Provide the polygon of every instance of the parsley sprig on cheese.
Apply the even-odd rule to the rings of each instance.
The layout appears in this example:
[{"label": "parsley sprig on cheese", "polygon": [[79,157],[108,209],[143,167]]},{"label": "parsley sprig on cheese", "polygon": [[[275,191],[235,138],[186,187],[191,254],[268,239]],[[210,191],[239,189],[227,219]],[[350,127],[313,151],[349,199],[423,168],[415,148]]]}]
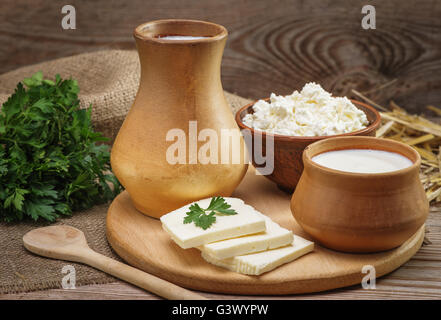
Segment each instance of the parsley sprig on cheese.
[{"label": "parsley sprig on cheese", "polygon": [[186,216],[183,221],[185,225],[186,224],[194,222],[196,226],[201,228],[205,230],[209,228],[216,220],[215,215],[236,215],[237,213],[234,209],[230,209],[231,205],[228,204],[223,197],[213,197],[210,202],[209,206],[205,209],[201,208],[197,203],[192,204],[189,208],[189,212],[186,212]]}]

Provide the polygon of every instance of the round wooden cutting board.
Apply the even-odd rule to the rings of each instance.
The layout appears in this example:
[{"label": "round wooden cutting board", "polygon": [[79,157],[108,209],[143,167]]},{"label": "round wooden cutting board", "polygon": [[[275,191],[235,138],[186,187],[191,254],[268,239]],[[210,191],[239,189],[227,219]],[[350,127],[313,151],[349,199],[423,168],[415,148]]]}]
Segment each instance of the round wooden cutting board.
[{"label": "round wooden cutting board", "polygon": [[[145,216],[134,208],[127,192],[123,192],[113,202],[109,209],[107,217],[107,238],[114,250],[128,263],[138,268],[184,287],[209,292],[257,295],[275,295],[317,292],[361,283],[362,278],[367,275],[361,272],[364,265],[374,265],[378,277],[393,271],[412,257],[419,249],[424,238],[424,226],[413,236],[400,247],[390,251],[372,254],[347,254],[326,249],[316,244],[315,251],[260,276],[249,276],[236,273],[207,263],[201,256],[198,249],[182,249],[176,245],[162,228],[159,220]],[[296,234],[311,240],[294,220],[290,210],[290,195],[283,193],[271,182],[262,176],[256,175],[252,167],[240,185],[232,196],[240,198],[284,227],[290,229]]]}]

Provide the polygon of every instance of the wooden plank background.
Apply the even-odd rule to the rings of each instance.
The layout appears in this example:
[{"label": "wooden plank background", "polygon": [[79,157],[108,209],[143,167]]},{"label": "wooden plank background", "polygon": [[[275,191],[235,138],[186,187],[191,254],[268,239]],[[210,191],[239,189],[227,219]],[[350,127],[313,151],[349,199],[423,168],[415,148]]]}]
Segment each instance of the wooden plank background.
[{"label": "wooden plank background", "polygon": [[[287,94],[301,87],[308,81],[316,81],[336,94],[347,95],[353,87],[363,92],[370,91],[369,96],[382,103],[386,103],[391,99],[411,111],[422,110],[429,104],[441,106],[441,2],[436,0],[405,1],[397,0],[380,1],[310,0],[159,0],[97,0],[91,1],[71,0],[66,2],[46,0],[0,0],[0,73],[25,65],[59,57],[106,48],[134,48],[132,33],[134,27],[143,22],[162,18],[187,18],[209,20],[226,26],[230,33],[224,56],[222,72],[224,88],[248,98],[259,98],[268,96],[272,92]],[[63,30],[61,26],[61,7],[65,4],[75,5],[77,16],[77,30]],[[361,26],[361,7],[367,3],[374,5],[377,13],[376,30],[364,30]],[[385,84],[390,84],[382,90],[374,90]]]},{"label": "wooden plank background", "polygon": [[[0,73],[26,65],[74,54],[110,48],[134,49],[132,30],[142,22],[164,18],[188,18],[212,21],[226,26],[230,33],[222,65],[222,81],[225,89],[243,96],[255,99],[268,96],[271,92],[286,94],[302,87],[305,82],[316,81],[335,94],[350,95],[351,89],[357,89],[383,105],[392,100],[412,112],[423,112],[426,105],[441,106],[441,1],[433,0],[408,1],[392,0],[385,1],[303,0],[134,0],[127,1],[107,0],[86,1],[82,0],[56,1],[48,0],[0,0]],[[334,299],[361,298],[441,298],[441,212],[435,209],[428,221],[428,238],[432,243],[423,247],[414,258],[398,270],[378,281],[376,290],[370,291],[355,287],[317,295],[294,296],[290,298],[330,298]],[[70,291],[54,290],[0,296],[0,299],[33,298],[37,299],[84,298],[147,299],[156,297],[118,281],[113,284],[89,286]],[[64,4],[75,5],[77,16],[77,30],[63,30],[61,26],[61,9]],[[368,3],[374,5],[377,13],[376,30],[361,29],[361,7]],[[234,297],[207,294],[208,297],[229,298]]]}]

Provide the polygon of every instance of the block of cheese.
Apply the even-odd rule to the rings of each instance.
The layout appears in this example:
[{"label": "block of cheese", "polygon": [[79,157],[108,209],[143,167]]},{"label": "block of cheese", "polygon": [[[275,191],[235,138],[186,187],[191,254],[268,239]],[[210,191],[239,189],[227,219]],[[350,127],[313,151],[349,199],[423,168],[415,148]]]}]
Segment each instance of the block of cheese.
[{"label": "block of cheese", "polygon": [[209,243],[199,247],[201,251],[219,260],[241,255],[268,250],[288,245],[293,242],[293,235],[292,231],[283,228],[266,216],[256,211],[256,213],[260,215],[265,219],[266,227],[266,231],[256,234]]},{"label": "block of cheese", "polygon": [[203,252],[201,254],[206,261],[215,265],[240,273],[250,275],[258,275],[272,270],[279,266],[292,261],[314,250],[314,243],[298,236],[294,235],[294,241],[289,245],[284,247],[246,255],[238,256],[221,260],[215,258]]},{"label": "block of cheese", "polygon": [[[251,206],[245,204],[241,199],[228,197],[224,197],[225,201],[238,213],[235,215],[216,215],[216,221],[212,226],[205,230],[195,225],[194,223],[184,224],[183,221],[189,208],[192,203],[180,208],[165,215],[160,218],[164,230],[168,232],[172,239],[181,247],[185,249],[199,246],[216,241],[262,232],[266,230],[265,220],[262,215],[257,213]],[[203,208],[207,208],[212,198],[208,198],[196,202]]]}]

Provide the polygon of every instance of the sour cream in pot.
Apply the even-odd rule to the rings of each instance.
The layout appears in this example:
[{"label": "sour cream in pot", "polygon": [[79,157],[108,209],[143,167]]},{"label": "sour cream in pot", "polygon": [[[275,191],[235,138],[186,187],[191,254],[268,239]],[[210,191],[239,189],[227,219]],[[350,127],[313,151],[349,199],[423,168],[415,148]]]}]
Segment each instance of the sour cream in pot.
[{"label": "sour cream in pot", "polygon": [[317,155],[312,158],[312,161],[322,166],[332,169],[346,172],[359,173],[381,173],[397,171],[411,166],[413,163],[410,159],[398,153],[380,150],[366,149],[346,149],[344,150],[329,151]]}]

